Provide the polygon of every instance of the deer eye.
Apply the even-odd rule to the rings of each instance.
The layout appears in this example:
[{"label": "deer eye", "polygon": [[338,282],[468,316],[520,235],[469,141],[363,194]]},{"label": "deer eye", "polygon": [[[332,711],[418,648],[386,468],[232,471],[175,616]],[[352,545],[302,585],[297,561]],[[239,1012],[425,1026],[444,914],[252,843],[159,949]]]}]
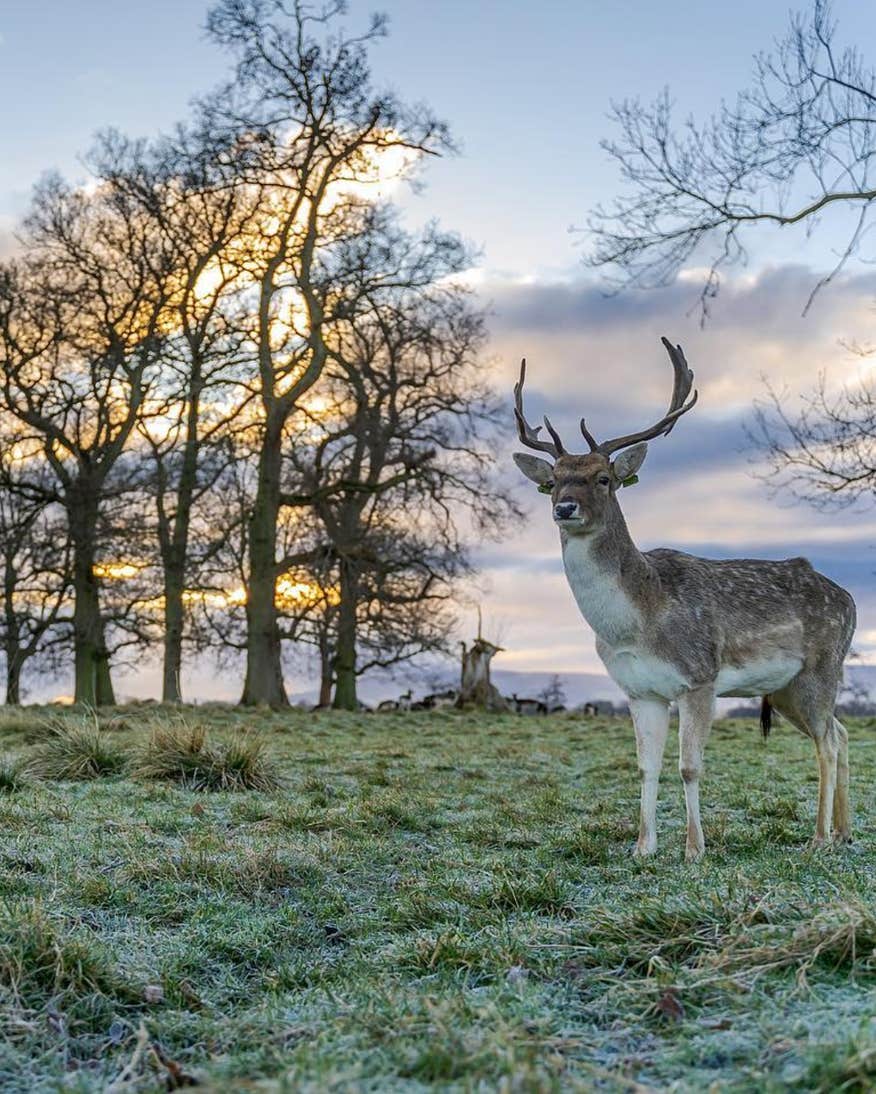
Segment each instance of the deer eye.
[{"label": "deer eye", "polygon": [[597,481],[599,485],[606,486],[610,484],[610,477],[606,474],[602,474],[598,476]]}]

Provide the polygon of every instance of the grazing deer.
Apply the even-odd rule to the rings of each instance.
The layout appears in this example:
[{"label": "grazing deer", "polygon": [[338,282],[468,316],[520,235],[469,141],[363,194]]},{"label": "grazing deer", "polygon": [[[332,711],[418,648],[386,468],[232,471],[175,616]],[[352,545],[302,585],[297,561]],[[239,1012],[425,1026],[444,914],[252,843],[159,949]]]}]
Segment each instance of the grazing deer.
[{"label": "grazing deer", "polygon": [[458,697],[458,690],[449,688],[440,692],[431,694],[424,697],[423,702],[424,709],[433,710],[450,709],[455,705]]},{"label": "grazing deer", "polygon": [[409,689],[406,693],[402,694],[397,700],[384,700],[379,703],[376,708],[378,712],[410,711],[412,706],[412,691]]},{"label": "grazing deer", "polygon": [[526,715],[544,715],[548,713],[548,706],[541,700],[533,698],[520,698],[516,693],[512,693],[510,703],[512,708],[516,713]]},{"label": "grazing deer", "polygon": [[523,444],[550,456],[553,462],[523,452],[513,456],[520,470],[552,498],[552,516],[559,528],[565,572],[581,612],[596,634],[596,650],[610,675],[629,698],[642,781],[640,829],[635,853],[648,856],[656,850],[656,803],[671,701],[677,701],[679,712],[679,767],[684,786],[687,818],[686,859],[696,859],[705,851],[699,805],[699,782],[716,696],[763,696],[762,725],[766,735],[773,706],[814,741],[819,770],[819,792],[814,844],[821,845],[829,836],[832,822],[836,840],[850,840],[848,735],[834,715],[834,704],[855,625],[855,605],[850,595],[800,558],[778,561],[742,559],[708,560],[665,547],[641,553],[631,539],[617,499],[618,488],[633,481],[645,457],[648,440],[669,434],[681,416],[694,407],[693,376],[682,350],[663,338],[674,372],[674,386],[667,414],[647,430],[598,443],[582,419],[579,427],[591,450],[586,455],[570,455],[546,417],[550,442],[526,422],[523,406],[524,360],[514,392],[518,434]]}]

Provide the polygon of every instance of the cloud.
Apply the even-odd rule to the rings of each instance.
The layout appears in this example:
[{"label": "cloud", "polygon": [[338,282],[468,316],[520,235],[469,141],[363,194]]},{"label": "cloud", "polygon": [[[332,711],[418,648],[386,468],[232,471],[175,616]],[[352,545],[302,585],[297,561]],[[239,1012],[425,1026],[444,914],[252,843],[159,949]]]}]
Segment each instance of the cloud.
[{"label": "cloud", "polygon": [[678,282],[665,289],[606,297],[594,282],[521,285],[485,284],[480,291],[491,304],[491,327],[502,378],[507,382],[516,375],[522,355],[530,362],[528,382],[534,398],[549,408],[561,408],[569,418],[599,415],[597,432],[624,431],[628,421],[641,425],[640,409],[649,409],[656,418],[666,401],[671,375],[667,357],[658,339],[664,334],[683,345],[701,394],[697,415],[722,420],[749,408],[754,397],[763,393],[762,375],[778,388],[786,385],[796,392],[811,386],[823,369],[835,383],[854,378],[862,369],[861,360],[839,344],[841,339],[867,340],[873,329],[876,273],[843,277],[819,294],[807,318],[800,314],[817,275],[807,267],[785,266],[727,282],[706,328],[699,327],[698,314],[691,315],[691,287]]}]

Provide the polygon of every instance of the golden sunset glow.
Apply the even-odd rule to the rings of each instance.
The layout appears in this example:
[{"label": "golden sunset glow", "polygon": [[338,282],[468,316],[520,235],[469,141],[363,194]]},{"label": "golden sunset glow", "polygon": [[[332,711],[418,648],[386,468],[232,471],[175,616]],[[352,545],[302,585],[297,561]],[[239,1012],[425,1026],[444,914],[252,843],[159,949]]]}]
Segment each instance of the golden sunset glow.
[{"label": "golden sunset glow", "polygon": [[397,188],[421,156],[420,152],[400,143],[400,134],[393,130],[387,130],[380,135],[385,143],[378,147],[370,146],[361,151],[351,178],[335,180],[328,188],[320,211],[330,211],[345,197],[351,195],[367,201],[372,201],[385,197]]},{"label": "golden sunset glow", "polygon": [[321,418],[326,416],[332,406],[332,404],[328,398],[319,394],[306,397],[301,404],[301,409],[311,416],[317,418]]},{"label": "golden sunset glow", "polygon": [[339,591],[334,587],[324,588],[318,584],[305,580],[297,579],[293,576],[283,575],[278,578],[276,585],[275,603],[278,608],[288,610],[305,608],[324,602],[332,606],[338,605],[340,598]]},{"label": "golden sunset glow", "polygon": [[2,459],[7,465],[24,464],[34,459],[41,458],[43,453],[43,441],[36,439],[31,438],[13,441],[2,454]]},{"label": "golden sunset glow", "polygon": [[247,597],[246,591],[242,586],[227,592],[215,591],[187,590],[183,592],[182,597],[184,603],[191,605],[202,605],[219,609],[246,604]]},{"label": "golden sunset glow", "polygon": [[[340,600],[339,590],[334,587],[325,588],[297,573],[278,576],[276,584],[276,595],[275,602],[278,608],[288,610],[299,609],[325,602],[335,606]],[[233,608],[245,605],[248,599],[246,589],[241,585],[227,591],[203,590],[185,590],[182,595],[183,602],[189,606],[200,605],[217,609]],[[109,580],[125,581],[138,577],[143,567],[130,562],[108,562],[94,565],[94,576]],[[151,611],[158,611],[164,608],[164,595],[140,602],[140,608]]]},{"label": "golden sunset glow", "polygon": [[108,562],[106,563],[98,563],[93,566],[93,572],[94,576],[105,579],[114,580],[128,580],[137,576],[140,572],[142,567],[132,563],[120,562]]}]

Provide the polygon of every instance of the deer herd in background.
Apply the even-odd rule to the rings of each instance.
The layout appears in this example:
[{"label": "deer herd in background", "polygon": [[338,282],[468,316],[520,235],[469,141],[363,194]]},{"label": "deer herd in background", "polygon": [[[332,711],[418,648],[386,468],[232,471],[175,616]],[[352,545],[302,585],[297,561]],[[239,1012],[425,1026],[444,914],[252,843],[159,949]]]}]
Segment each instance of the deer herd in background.
[{"label": "deer herd in background", "polygon": [[[387,699],[380,701],[373,709],[360,702],[360,710],[364,711],[375,710],[380,713],[400,711],[432,711],[452,709],[459,705],[460,693],[457,689],[449,688],[438,692],[426,695],[420,699],[414,699],[411,688],[396,699]],[[567,712],[567,707],[561,703],[549,704],[538,698],[521,697],[514,693],[503,698],[508,712],[526,715],[546,715]],[[600,705],[594,702],[587,702],[575,708],[576,712],[588,716],[597,716],[600,712]]]},{"label": "deer herd in background", "polygon": [[[394,700],[390,699],[381,701],[375,708],[378,712],[439,710],[453,708],[459,705],[460,692],[453,688],[427,695],[418,700],[413,700],[413,692],[409,690]],[[503,699],[509,712],[526,715],[545,715],[565,712],[568,708],[562,703],[549,704],[538,698],[520,697],[515,693]],[[598,703],[588,702],[575,709],[586,715],[597,715],[599,711]]]}]

